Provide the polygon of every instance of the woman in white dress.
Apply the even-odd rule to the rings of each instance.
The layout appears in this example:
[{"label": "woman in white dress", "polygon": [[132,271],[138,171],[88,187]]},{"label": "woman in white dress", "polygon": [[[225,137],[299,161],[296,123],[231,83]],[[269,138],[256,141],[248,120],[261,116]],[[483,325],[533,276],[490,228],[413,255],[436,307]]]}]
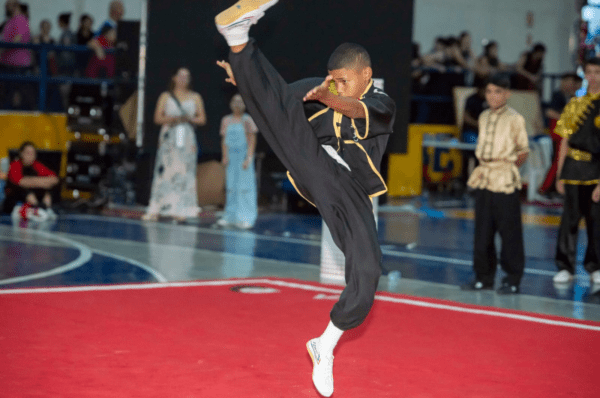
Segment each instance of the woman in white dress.
[{"label": "woman in white dress", "polygon": [[194,125],[199,126],[206,124],[206,117],[202,97],[197,93],[190,90],[191,75],[188,69],[180,68],[171,80],[170,91],[161,93],[156,108],[153,122],[162,126],[160,133],[152,184],[150,202],[146,213],[142,218],[146,220],[155,221],[161,216],[171,217],[177,221],[182,222],[191,217],[197,217],[200,209],[198,205],[196,183],[197,147]]}]

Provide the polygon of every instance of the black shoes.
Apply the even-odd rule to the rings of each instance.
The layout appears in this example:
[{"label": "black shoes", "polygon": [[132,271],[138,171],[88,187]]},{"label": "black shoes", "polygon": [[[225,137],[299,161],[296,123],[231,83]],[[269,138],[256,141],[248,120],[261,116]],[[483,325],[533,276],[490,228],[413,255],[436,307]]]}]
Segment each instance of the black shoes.
[{"label": "black shoes", "polygon": [[468,283],[461,286],[461,290],[470,291],[492,290],[493,288],[493,284],[484,284],[484,283],[480,281],[475,280],[473,281]]},{"label": "black shoes", "polygon": [[[461,290],[468,291],[472,291],[493,290],[493,284],[486,284],[480,281],[475,280],[461,286]],[[515,285],[511,285],[507,280],[503,280],[501,286],[495,291],[499,294],[503,295],[512,294],[516,294],[520,293],[519,286]]]},{"label": "black shoes", "polygon": [[496,291],[499,294],[505,295],[510,294],[516,294],[520,293],[520,291],[519,286],[515,285],[511,285],[508,281],[504,280],[503,279],[502,284]]}]

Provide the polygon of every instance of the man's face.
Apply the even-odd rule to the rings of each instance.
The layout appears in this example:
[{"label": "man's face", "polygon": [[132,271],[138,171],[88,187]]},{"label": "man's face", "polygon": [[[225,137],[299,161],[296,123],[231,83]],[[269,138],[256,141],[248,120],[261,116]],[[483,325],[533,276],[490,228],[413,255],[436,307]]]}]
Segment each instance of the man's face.
[{"label": "man's face", "polygon": [[331,75],[335,84],[336,89],[339,95],[345,97],[349,97],[359,99],[364,92],[371,78],[371,68],[366,67],[364,68],[349,69],[343,68],[329,71],[329,75]]},{"label": "man's face", "polygon": [[115,1],[110,4],[110,9],[109,13],[111,18],[116,21],[120,21],[123,18],[125,11],[123,3],[119,1]]},{"label": "man's face", "polygon": [[36,152],[35,148],[29,145],[27,145],[20,154],[21,160],[24,166],[31,166],[34,162],[36,159]]},{"label": "man's face", "polygon": [[486,100],[491,108],[489,109],[495,110],[505,106],[510,95],[510,91],[499,86],[490,83],[486,86],[485,95]]},{"label": "man's face", "polygon": [[241,96],[242,95],[237,94],[233,96],[233,97],[230,104],[232,111],[237,112],[235,111],[242,113],[245,111],[245,105]]},{"label": "man's face", "polygon": [[598,65],[590,65],[592,64],[585,66],[585,77],[588,82],[588,85],[592,90],[596,90],[600,88],[600,66]]}]

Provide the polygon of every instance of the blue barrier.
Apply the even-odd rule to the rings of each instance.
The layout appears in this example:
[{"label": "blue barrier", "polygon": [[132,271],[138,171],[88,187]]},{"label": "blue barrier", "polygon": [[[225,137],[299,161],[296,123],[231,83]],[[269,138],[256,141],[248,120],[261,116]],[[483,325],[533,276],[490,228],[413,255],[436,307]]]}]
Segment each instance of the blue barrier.
[{"label": "blue barrier", "polygon": [[[97,79],[66,76],[49,76],[48,71],[48,53],[53,51],[80,52],[94,53],[89,47],[82,45],[67,46],[47,44],[31,44],[0,42],[0,48],[25,49],[36,51],[38,53],[40,73],[39,75],[5,74],[0,74],[0,81],[8,81],[29,82],[38,84],[38,110],[43,112],[46,108],[46,100],[48,84],[61,84],[70,83],[74,84],[95,85],[105,84],[110,85],[119,82],[128,82],[132,80],[128,79]],[[106,54],[115,53],[116,49],[105,49]]]}]

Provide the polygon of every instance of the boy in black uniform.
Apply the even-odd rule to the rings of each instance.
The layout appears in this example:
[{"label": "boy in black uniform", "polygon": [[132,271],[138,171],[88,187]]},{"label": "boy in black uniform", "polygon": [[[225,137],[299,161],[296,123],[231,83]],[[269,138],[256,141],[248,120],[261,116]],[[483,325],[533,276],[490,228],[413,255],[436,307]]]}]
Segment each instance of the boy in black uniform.
[{"label": "boy in black uniform", "polygon": [[559,229],[555,260],[559,272],[553,277],[554,283],[569,283],[575,275],[577,240],[581,218],[585,218],[588,240],[588,245],[583,264],[594,285],[600,286],[600,202],[600,131],[600,59],[592,58],[584,64],[585,77],[588,83],[587,95],[571,99],[563,111],[556,125],[554,132],[562,138],[559,151],[556,190],[564,196],[563,212]]},{"label": "boy in black uniform", "polygon": [[222,60],[217,63],[228,72],[227,81],[237,85],[249,112],[272,149],[288,170],[288,176],[300,194],[317,207],[330,230],[335,243],[345,255],[345,271],[346,287],[331,312],[329,323],[323,335],[307,342],[307,348],[313,361],[313,381],[319,393],[329,397],[333,392],[333,350],[343,332],[361,324],[370,311],[381,273],[381,252],[378,241],[371,198],[383,194],[387,189],[378,169],[395,119],[395,103],[388,95],[373,86],[370,58],[365,49],[358,45],[346,43],[338,47],[331,56],[328,65],[329,74],[326,79],[307,79],[288,85],[248,37],[249,28],[278,0],[242,0],[216,17],[217,28],[231,47],[230,64]]}]

